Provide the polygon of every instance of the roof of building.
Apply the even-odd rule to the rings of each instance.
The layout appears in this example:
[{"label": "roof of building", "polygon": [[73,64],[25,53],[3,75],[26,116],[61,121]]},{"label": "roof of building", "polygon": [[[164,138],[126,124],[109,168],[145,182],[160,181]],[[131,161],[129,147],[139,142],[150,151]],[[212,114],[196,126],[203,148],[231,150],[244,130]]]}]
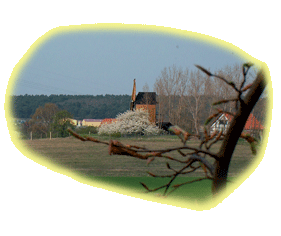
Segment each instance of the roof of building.
[{"label": "roof of building", "polygon": [[255,129],[259,129],[261,130],[265,128],[261,125],[261,124],[255,117],[252,113],[251,113],[248,118],[245,125],[244,129],[247,130]]},{"label": "roof of building", "polygon": [[101,124],[110,123],[117,121],[117,119],[113,118],[106,118],[102,120]]},{"label": "roof of building", "polygon": [[102,122],[102,119],[83,119],[83,121],[88,122]]},{"label": "roof of building", "polygon": [[136,98],[135,103],[136,104],[142,104],[155,105],[156,103],[156,93],[154,92],[139,92]]}]

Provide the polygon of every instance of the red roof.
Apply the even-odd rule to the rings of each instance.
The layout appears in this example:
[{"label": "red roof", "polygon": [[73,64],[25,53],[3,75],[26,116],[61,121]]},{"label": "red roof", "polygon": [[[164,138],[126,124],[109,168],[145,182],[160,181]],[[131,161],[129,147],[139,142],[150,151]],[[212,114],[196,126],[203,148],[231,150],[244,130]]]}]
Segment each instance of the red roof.
[{"label": "red roof", "polygon": [[[252,113],[251,113],[248,118],[244,127],[244,130],[251,130],[255,129],[259,130],[263,130],[264,128],[261,124],[255,117]],[[226,118],[230,121],[231,121],[232,117],[231,115],[227,114],[225,114]]]},{"label": "red roof", "polygon": [[251,113],[248,118],[245,125],[244,129],[246,130],[257,129],[261,130],[264,129],[264,128],[257,119],[256,119],[252,113]]},{"label": "red roof", "polygon": [[102,120],[101,124],[105,124],[105,123],[109,124],[116,121],[116,119],[110,118],[106,118]]}]

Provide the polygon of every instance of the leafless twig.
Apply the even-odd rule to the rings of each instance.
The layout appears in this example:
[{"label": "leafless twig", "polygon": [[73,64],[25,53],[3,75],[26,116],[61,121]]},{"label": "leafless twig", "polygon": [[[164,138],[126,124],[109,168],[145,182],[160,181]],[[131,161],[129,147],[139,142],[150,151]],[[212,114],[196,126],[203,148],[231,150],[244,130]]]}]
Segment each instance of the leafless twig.
[{"label": "leafless twig", "polygon": [[[224,168],[226,173],[230,162],[226,163],[227,166],[222,166],[223,154],[221,150],[224,150],[224,146],[227,145],[226,139],[229,139],[229,133],[226,135],[222,132],[215,132],[211,136],[205,128],[204,132],[204,138],[200,143],[198,148],[192,147],[186,144],[192,136],[198,138],[200,136],[191,134],[177,126],[173,126],[168,129],[177,135],[184,145],[178,147],[159,149],[148,149],[144,147],[140,147],[135,145],[126,145],[116,140],[111,140],[108,142],[103,141],[90,137],[83,137],[69,129],[68,131],[75,137],[83,141],[90,141],[103,144],[108,145],[109,155],[122,155],[131,156],[139,159],[146,160],[148,164],[155,160],[155,158],[163,158],[169,161],[180,163],[182,166],[178,170],[170,165],[168,161],[166,164],[166,168],[172,172],[171,174],[163,175],[157,175],[148,171],[149,176],[164,178],[169,177],[170,179],[168,183],[153,189],[151,189],[143,183],[140,184],[149,192],[157,191],[164,188],[164,195],[170,194],[178,188],[184,185],[204,180],[206,179],[213,180],[213,186],[217,187],[220,183],[220,181],[226,182],[227,173],[219,174]],[[212,74],[212,73],[200,66],[196,65],[196,67],[208,75],[215,77],[223,81],[234,89],[237,93],[237,97],[216,102],[212,105],[218,105],[223,103],[236,102],[236,106],[240,108],[244,108],[245,104],[250,103],[252,94],[255,89],[260,89],[259,93],[263,91],[262,78],[257,78],[257,82],[253,85],[251,84],[243,88],[246,81],[246,76],[252,64],[248,63],[243,65],[243,74],[244,78],[239,88],[233,83],[220,76]],[[185,175],[198,170],[201,169],[205,172],[205,177],[189,181],[172,186],[173,181],[180,175]],[[235,114],[219,109],[207,119],[206,124],[219,115],[224,113],[233,116],[235,121],[240,114]],[[243,138],[250,143],[253,153],[255,152],[255,145],[256,140],[251,136],[239,133],[239,137]],[[210,148],[219,141],[223,140],[222,146],[218,153],[214,153],[210,151]],[[177,158],[167,154],[176,151],[181,155],[182,159]],[[244,100],[241,95],[248,90],[249,90],[250,95]],[[214,158],[215,163],[211,164],[206,157]],[[245,123],[247,117],[243,117],[243,122]],[[171,187],[173,188],[168,194],[168,191]],[[231,158],[232,152],[229,158]]]}]

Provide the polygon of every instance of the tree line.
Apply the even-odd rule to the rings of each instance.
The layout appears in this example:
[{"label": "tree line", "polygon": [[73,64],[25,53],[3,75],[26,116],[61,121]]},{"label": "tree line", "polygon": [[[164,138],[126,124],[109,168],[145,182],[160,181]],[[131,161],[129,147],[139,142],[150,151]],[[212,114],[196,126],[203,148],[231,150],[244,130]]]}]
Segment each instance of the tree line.
[{"label": "tree line", "polygon": [[[154,90],[157,94],[157,100],[158,120],[163,122],[168,121],[179,126],[192,133],[199,134],[200,130],[209,116],[214,113],[214,104],[217,100],[222,102],[215,107],[228,112],[235,113],[237,108],[235,105],[235,101],[236,91],[234,90],[226,83],[220,79],[211,77],[207,74],[198,69],[197,70],[183,69],[174,65],[169,67],[165,67],[161,72],[154,85]],[[237,84],[241,84],[243,80],[243,65],[235,65],[233,66],[227,66],[213,73],[224,78],[228,81]],[[265,120],[266,108],[266,96],[263,96],[257,103],[253,111],[254,116],[263,124]],[[249,73],[247,82],[244,86],[250,85],[256,75],[257,71],[254,68],[253,72]],[[233,98],[233,102],[223,102],[230,99]]]},{"label": "tree line", "polygon": [[52,103],[56,105],[60,110],[66,110],[72,115],[74,119],[80,120],[92,118],[95,119],[114,118],[120,113],[125,112],[129,107],[130,99],[130,95],[95,95],[97,96],[89,95],[49,95],[51,96],[43,95],[20,95],[18,96],[12,96],[12,100],[13,114],[14,118],[31,118],[31,117],[39,106],[43,106],[48,103]]}]

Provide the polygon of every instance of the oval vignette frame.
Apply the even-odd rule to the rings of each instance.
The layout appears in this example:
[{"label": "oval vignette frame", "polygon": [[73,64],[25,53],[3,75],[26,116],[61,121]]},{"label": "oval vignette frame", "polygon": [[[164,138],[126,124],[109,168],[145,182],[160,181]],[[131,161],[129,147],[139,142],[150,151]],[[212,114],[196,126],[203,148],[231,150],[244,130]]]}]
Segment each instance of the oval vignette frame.
[{"label": "oval vignette frame", "polygon": [[[34,57],[38,56],[38,52],[40,56],[40,50],[42,53],[42,47],[46,47],[46,45],[50,44],[50,42],[54,44],[54,39],[57,40],[61,40],[63,37],[72,35],[77,38],[77,35],[82,34],[82,36],[88,34],[88,36],[94,37],[93,36],[93,35],[98,34],[99,36],[103,36],[107,34],[111,34],[113,33],[111,33],[107,31],[99,31],[97,32],[89,32],[77,33],[61,34],[55,35],[51,37],[45,42],[40,46],[37,49],[32,55],[27,64],[33,63],[32,62],[32,58],[34,62],[33,56]],[[137,35],[141,35],[142,38],[144,38],[143,34],[147,35],[149,39],[150,38],[152,37],[165,38],[165,37],[176,41],[176,39],[181,42],[186,41],[189,39],[183,36],[176,35],[162,34],[154,34],[148,31],[146,32],[137,33],[133,33],[129,31],[123,31],[119,32],[115,31],[113,34],[118,35],[118,37],[123,34],[124,36],[129,37],[133,35],[134,40],[136,36]],[[196,44],[200,44],[204,45],[203,48],[207,48],[210,47],[210,48],[223,51],[227,52],[227,50],[214,45],[212,45],[209,43],[197,40],[189,40]],[[176,49],[174,50],[178,50],[179,46],[178,47],[179,43],[180,42],[175,42],[174,45],[176,45]],[[72,43],[74,42],[70,42],[70,45],[76,45]],[[59,54],[57,55],[61,56],[63,55]],[[128,93],[130,92],[129,90]]]}]

